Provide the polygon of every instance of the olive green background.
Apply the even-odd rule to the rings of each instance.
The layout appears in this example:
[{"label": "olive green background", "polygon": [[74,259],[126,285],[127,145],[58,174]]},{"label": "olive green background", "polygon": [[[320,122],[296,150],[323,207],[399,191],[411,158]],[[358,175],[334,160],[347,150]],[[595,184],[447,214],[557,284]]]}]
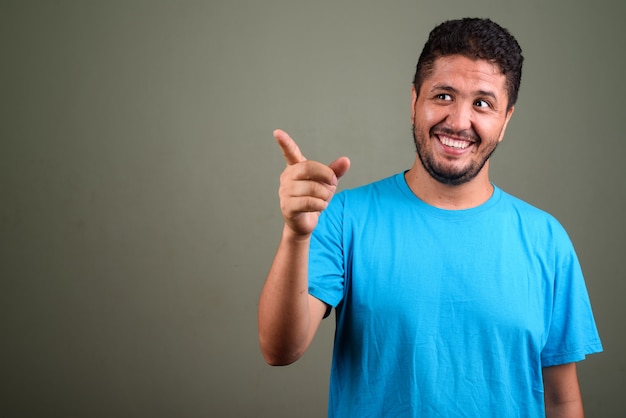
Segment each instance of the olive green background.
[{"label": "olive green background", "polygon": [[308,158],[328,162],[340,155],[349,155],[353,164],[341,187],[356,186],[408,168],[414,157],[410,126],[410,86],[416,60],[429,31],[442,20],[466,16],[490,17],[510,29],[522,45],[526,59],[518,104],[504,141],[492,159],[492,180],[504,189],[556,215],[569,232],[581,259],[605,352],[589,358],[578,367],[588,417],[622,417],[626,379],[624,221],[625,185],[624,145],[626,6],[623,1],[372,1],[292,0],[242,1],[0,1],[0,417],[320,417],[326,414],[328,380],[334,324],[325,320],[312,347],[301,361],[284,369],[266,366],[257,347],[256,302],[280,235],[281,221],[277,197],[278,177],[285,163],[270,133],[279,127],[291,132]]}]

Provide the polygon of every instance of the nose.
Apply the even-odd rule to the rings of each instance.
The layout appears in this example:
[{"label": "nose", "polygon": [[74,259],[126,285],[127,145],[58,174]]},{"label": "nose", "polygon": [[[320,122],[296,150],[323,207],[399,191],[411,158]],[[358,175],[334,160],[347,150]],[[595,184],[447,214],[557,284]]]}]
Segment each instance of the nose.
[{"label": "nose", "polygon": [[471,106],[461,102],[458,102],[449,107],[450,112],[446,119],[450,127],[456,131],[468,130],[472,128],[472,110],[473,110]]}]

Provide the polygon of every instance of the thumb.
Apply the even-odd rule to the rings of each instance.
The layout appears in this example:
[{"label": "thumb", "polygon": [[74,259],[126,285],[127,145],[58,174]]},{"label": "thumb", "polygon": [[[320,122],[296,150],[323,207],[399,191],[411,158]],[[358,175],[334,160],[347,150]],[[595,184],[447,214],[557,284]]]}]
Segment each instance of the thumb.
[{"label": "thumb", "polygon": [[347,173],[349,169],[351,164],[350,160],[346,157],[340,157],[328,165],[334,172],[338,180],[340,178]]},{"label": "thumb", "polygon": [[285,159],[288,165],[292,165],[297,163],[306,161],[306,158],[302,154],[298,146],[292,138],[283,130],[278,129],[273,132],[273,134],[279,145],[283,153]]}]

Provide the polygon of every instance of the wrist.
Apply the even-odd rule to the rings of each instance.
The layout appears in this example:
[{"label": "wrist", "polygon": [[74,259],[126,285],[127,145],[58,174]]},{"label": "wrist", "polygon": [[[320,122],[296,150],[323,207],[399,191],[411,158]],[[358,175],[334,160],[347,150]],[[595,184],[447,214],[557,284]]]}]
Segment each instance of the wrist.
[{"label": "wrist", "polygon": [[290,227],[286,224],[284,224],[282,236],[284,240],[295,244],[299,244],[304,245],[304,244],[309,245],[312,233],[299,233],[295,231]]}]

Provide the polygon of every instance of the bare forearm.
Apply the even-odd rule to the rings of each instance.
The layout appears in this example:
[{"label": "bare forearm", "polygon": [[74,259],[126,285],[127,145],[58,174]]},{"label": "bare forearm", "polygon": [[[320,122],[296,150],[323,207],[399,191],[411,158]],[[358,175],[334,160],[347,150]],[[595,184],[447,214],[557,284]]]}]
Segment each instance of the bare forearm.
[{"label": "bare forearm", "polygon": [[296,237],[285,227],[280,244],[260,297],[258,317],[259,337],[262,352],[267,362],[276,365],[288,364],[298,359],[306,348],[310,329],[308,283],[307,279],[309,239]]},{"label": "bare forearm", "polygon": [[568,402],[559,404],[546,404],[546,418],[584,418],[583,406],[581,401],[572,401]]},{"label": "bare forearm", "polygon": [[543,369],[543,374],[546,418],[584,418],[582,398],[578,382],[576,367],[576,363],[569,363],[569,364],[547,367]]}]

